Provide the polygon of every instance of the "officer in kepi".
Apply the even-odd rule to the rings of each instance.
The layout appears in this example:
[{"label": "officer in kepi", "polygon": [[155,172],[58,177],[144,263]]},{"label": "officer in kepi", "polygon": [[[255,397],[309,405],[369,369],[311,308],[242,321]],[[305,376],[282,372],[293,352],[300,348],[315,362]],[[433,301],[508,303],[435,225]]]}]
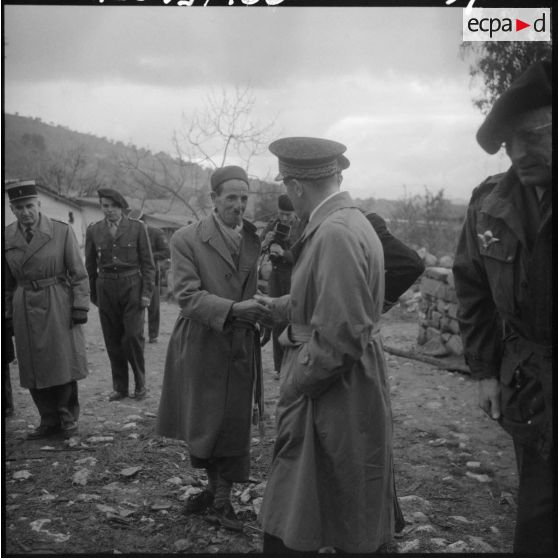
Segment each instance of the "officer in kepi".
[{"label": "officer in kepi", "polygon": [[512,164],[507,172],[489,178],[474,190],[458,245],[453,271],[459,304],[458,314],[467,362],[473,377],[479,380],[479,406],[512,435],[519,475],[518,505],[513,548],[519,554],[540,552],[552,554],[553,540],[552,333],[552,77],[551,63],[537,62],[528,68],[496,101],[477,133],[477,141],[486,152],[494,155],[503,145]]},{"label": "officer in kepi", "polygon": [[154,284],[155,269],[147,232],[142,222],[128,218],[122,213],[129,208],[126,200],[118,191],[108,188],[98,189],[99,201],[106,218],[88,226],[86,233],[85,257],[91,292],[91,300],[99,309],[100,320],[106,347],[111,365],[113,390],[109,397],[112,402],[129,396],[128,362],[132,368],[135,384],[134,398],[141,399],[146,396],[143,328],[145,309],[149,306]]},{"label": "officer in kepi", "polygon": [[11,209],[17,220],[5,228],[4,261],[4,276],[6,292],[6,316],[5,328],[14,335],[21,387],[28,388],[40,415],[40,425],[28,433],[27,440],[76,435],[79,415],[78,382],[88,374],[84,335],[81,324],[86,323],[89,306],[89,289],[86,271],[82,261],[77,240],[71,226],[64,222],[49,218],[42,212],[35,183],[21,182],[13,185],[7,191]]}]

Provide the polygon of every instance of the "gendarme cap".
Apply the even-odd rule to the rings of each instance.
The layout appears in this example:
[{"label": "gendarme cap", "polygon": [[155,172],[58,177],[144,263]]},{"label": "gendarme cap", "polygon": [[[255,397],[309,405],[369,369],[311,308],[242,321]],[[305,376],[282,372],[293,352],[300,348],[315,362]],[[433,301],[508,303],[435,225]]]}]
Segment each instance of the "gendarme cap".
[{"label": "gendarme cap", "polygon": [[552,104],[552,67],[550,62],[535,62],[510,85],[508,89],[502,93],[495,103],[476,134],[476,138],[481,147],[490,154],[496,153],[504,142],[507,129],[517,115]]},{"label": "gendarme cap", "polygon": [[125,198],[117,191],[113,189],[109,188],[102,188],[97,191],[99,198],[103,198],[102,197],[110,199],[117,205],[123,209],[128,209],[128,204]]},{"label": "gendarme cap", "polygon": [[38,192],[34,181],[32,182],[20,182],[9,186],[6,191],[7,191],[9,202],[14,202],[23,199],[34,197],[38,197]]},{"label": "gendarme cap", "polygon": [[234,165],[230,165],[216,169],[211,176],[210,182],[212,191],[214,191],[225,181],[234,179],[244,181],[248,186],[249,184],[248,176],[246,172],[243,168]]},{"label": "gendarme cap", "polygon": [[342,154],[347,150],[346,146],[338,142],[326,139],[307,137],[290,137],[277,140],[270,144],[269,150],[278,157],[279,173],[275,180],[282,180],[288,177],[313,180],[330,176],[349,167],[350,161]]}]

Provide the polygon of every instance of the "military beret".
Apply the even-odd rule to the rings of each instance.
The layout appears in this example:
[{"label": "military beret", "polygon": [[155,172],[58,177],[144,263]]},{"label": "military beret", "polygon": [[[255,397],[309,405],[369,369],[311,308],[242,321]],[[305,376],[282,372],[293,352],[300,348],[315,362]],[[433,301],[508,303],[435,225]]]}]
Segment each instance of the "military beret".
[{"label": "military beret", "polygon": [[476,135],[477,141],[486,152],[493,154],[497,152],[505,140],[505,136],[507,129],[517,115],[552,104],[552,68],[551,63],[546,61],[533,63],[529,68],[514,81],[507,90],[503,92],[495,102]]},{"label": "military beret", "polygon": [[244,181],[247,185],[249,184],[248,177],[246,172],[243,168],[234,165],[230,165],[216,169],[211,176],[210,182],[211,184],[211,189],[214,191],[225,181],[234,179]]},{"label": "military beret", "polygon": [[123,209],[128,209],[128,204],[125,198],[117,191],[113,189],[109,188],[102,188],[97,191],[99,198],[107,198],[112,200],[115,204],[119,206]]},{"label": "military beret", "polygon": [[294,208],[292,203],[288,195],[284,194],[281,194],[278,198],[277,202],[278,204],[278,209],[282,210],[283,211],[294,211]]},{"label": "military beret", "polygon": [[38,197],[38,192],[34,181],[32,182],[19,182],[9,186],[7,190],[9,202],[14,202],[19,200],[28,198],[33,197]]},{"label": "military beret", "polygon": [[350,162],[343,154],[346,150],[346,146],[338,142],[326,139],[307,137],[290,137],[277,140],[270,144],[269,149],[279,160],[279,174],[275,180],[281,180],[285,178],[316,179],[325,178],[349,167]]}]

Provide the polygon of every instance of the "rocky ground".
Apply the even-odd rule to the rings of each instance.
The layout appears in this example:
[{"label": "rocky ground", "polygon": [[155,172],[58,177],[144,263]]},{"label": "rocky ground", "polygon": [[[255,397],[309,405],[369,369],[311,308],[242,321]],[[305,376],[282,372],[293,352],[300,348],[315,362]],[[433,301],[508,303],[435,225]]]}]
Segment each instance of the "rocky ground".
[{"label": "rocky ground", "polygon": [[[188,451],[182,442],[154,436],[153,428],[158,406],[166,346],[178,311],[174,305],[162,302],[162,325],[158,344],[146,344],[148,397],[141,401],[107,402],[111,387],[109,367],[96,312],[92,311],[86,330],[90,375],[79,384],[82,413],[78,435],[69,440],[25,441],[25,433],[38,423],[38,415],[27,390],[19,388],[17,364],[10,365],[16,413],[4,421],[4,525],[3,550],[7,553],[245,553],[261,551],[262,534],[256,519],[269,466],[274,436],[274,407],[279,385],[272,372],[271,343],[266,344],[263,356],[267,412],[264,437],[254,428],[252,444],[252,479],[248,485],[235,485],[233,504],[245,521],[243,533],[232,533],[207,523],[202,517],[186,517],[180,512],[188,496],[203,487],[203,476],[189,466]],[[388,355],[395,431],[395,456],[398,492],[407,524],[389,550],[394,553],[477,552],[510,552],[515,510],[516,475],[511,440],[476,407],[476,386],[466,375],[441,370],[424,363]],[[394,308],[382,319],[385,344],[412,351],[417,335],[417,315]]]}]

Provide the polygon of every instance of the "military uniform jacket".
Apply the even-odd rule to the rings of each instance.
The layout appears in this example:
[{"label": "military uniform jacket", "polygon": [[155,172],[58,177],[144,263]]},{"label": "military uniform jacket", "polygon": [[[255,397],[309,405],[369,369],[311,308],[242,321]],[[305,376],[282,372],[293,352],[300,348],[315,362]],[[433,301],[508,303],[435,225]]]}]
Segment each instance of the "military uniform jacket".
[{"label": "military uniform jacket", "polygon": [[47,217],[42,213],[31,242],[27,243],[17,223],[10,224],[5,230],[5,257],[6,315],[13,318],[13,323],[21,386],[25,388],[45,388],[84,378],[87,374],[87,365],[84,334],[81,325],[71,325],[71,308],[89,309],[89,290],[87,276],[73,229],[67,224]]},{"label": "military uniform jacket", "polygon": [[[499,377],[503,388],[502,401],[504,421],[517,423],[516,434],[520,429],[527,438],[531,437],[525,425],[534,426],[536,422],[543,423],[541,427],[544,431],[550,424],[543,424],[551,417],[552,403],[551,345],[552,341],[552,209],[547,210],[530,244],[528,240],[524,220],[525,210],[522,200],[521,184],[512,168],[505,174],[490,178],[474,191],[459,241],[453,268],[456,292],[459,300],[458,316],[465,350],[465,357],[474,378]],[[540,433],[535,432],[532,437],[537,438]]]},{"label": "military uniform jacket", "polygon": [[196,223],[179,229],[171,238],[171,272],[173,276],[174,294],[181,311],[169,340],[156,429],[158,434],[187,441],[191,454],[199,458],[243,456],[249,454],[254,374],[254,330],[228,318],[232,303],[249,299],[255,294],[257,286],[257,261],[260,251],[260,241],[251,222],[244,221],[242,243],[237,267],[233,260],[213,216],[213,214]]},{"label": "military uniform jacket", "polygon": [[142,285],[141,298],[150,298],[153,290],[155,275],[155,269],[147,232],[144,224],[140,221],[123,216],[120,222],[114,238],[112,237],[105,219],[89,225],[86,232],[85,255],[85,263],[90,283],[92,301],[96,301],[96,281],[100,273],[104,272],[113,274],[136,270],[142,275]]}]

